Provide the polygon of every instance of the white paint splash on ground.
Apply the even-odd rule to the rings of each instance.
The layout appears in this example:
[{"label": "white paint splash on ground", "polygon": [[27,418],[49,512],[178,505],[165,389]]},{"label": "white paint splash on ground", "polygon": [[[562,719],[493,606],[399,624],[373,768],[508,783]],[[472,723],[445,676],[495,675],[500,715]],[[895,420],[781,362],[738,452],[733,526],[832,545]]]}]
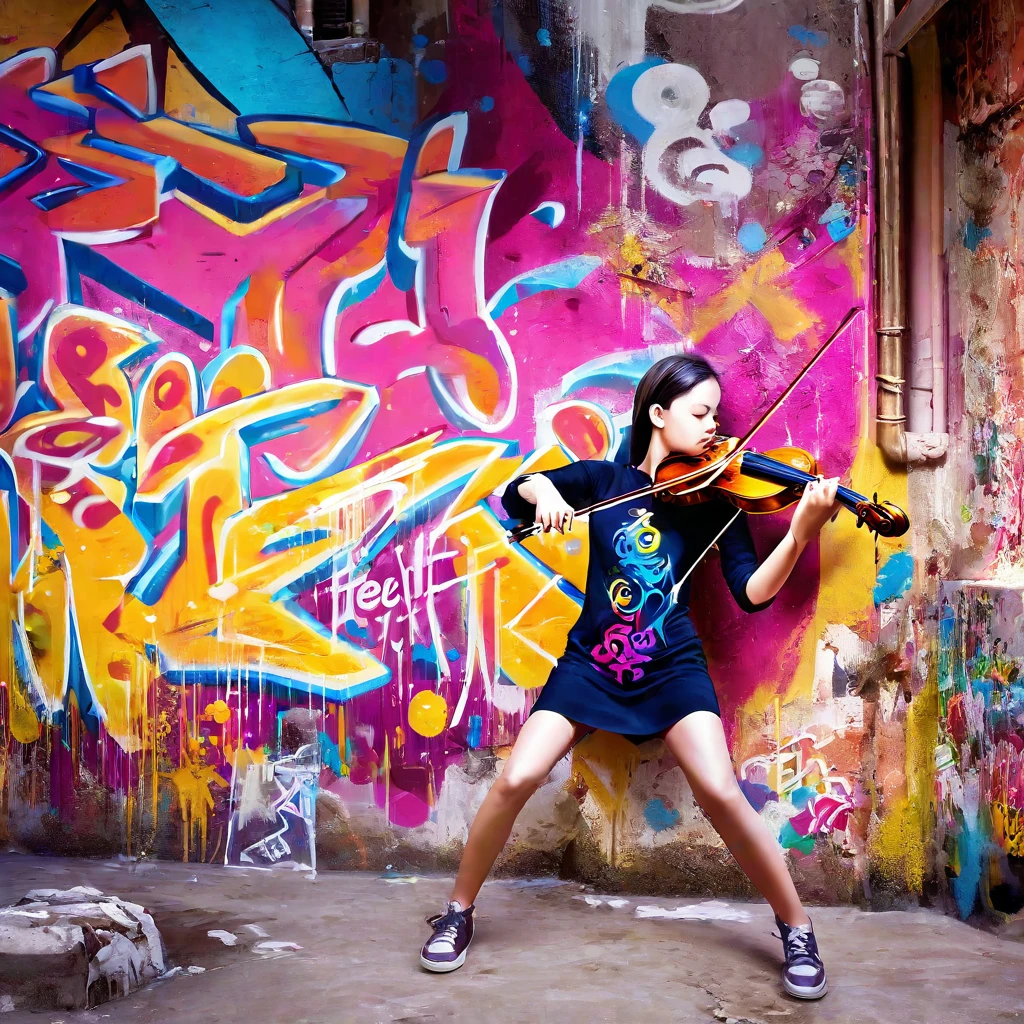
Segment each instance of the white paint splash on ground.
[{"label": "white paint splash on ground", "polygon": [[658,919],[712,921],[710,920],[749,922],[752,918],[748,911],[731,907],[728,903],[715,900],[693,905],[685,905],[670,909],[654,905],[638,905],[635,912],[637,918]]}]

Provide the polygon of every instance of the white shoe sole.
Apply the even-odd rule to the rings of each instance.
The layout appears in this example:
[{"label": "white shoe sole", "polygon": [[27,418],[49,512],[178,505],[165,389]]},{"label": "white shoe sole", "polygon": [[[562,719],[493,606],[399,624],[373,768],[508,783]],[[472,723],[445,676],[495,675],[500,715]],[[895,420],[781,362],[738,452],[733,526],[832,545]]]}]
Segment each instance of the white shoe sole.
[{"label": "white shoe sole", "polygon": [[820,998],[828,992],[827,978],[817,987],[813,989],[804,988],[800,988],[793,986],[783,977],[784,987],[788,994],[795,998],[807,1000],[812,1000]]},{"label": "white shoe sole", "polygon": [[420,960],[421,966],[427,970],[436,973],[447,973],[455,970],[461,967],[465,962],[469,946],[453,961],[446,963],[440,963],[428,960],[421,953]]}]

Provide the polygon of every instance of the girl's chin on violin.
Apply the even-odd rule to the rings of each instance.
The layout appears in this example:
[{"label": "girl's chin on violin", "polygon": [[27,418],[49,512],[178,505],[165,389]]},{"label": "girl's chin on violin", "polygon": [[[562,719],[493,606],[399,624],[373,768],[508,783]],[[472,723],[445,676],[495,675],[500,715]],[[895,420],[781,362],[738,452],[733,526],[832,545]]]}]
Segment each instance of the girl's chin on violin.
[{"label": "girl's chin on violin", "polygon": [[677,454],[693,458],[703,456],[717,445],[720,439],[719,435],[715,434],[711,434],[700,439],[693,446],[689,446],[684,450],[678,451]]}]

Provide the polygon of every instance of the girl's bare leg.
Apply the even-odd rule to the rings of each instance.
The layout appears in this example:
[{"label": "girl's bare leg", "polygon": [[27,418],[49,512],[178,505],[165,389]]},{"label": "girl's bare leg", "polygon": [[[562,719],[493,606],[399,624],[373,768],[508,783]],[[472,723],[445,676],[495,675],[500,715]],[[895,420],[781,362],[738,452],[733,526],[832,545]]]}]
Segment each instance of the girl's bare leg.
[{"label": "girl's bare leg", "polygon": [[590,731],[589,727],[577,725],[556,712],[538,710],[530,715],[520,731],[504,769],[492,785],[473,821],[451,897],[465,909],[472,905],[495,860],[507,841],[516,818],[530,797],[577,740]]},{"label": "girl's bare leg", "polygon": [[739,788],[720,717],[710,711],[698,711],[685,716],[666,733],[665,742],[684,771],[696,800],[709,816],[713,825],[740,866],[782,921],[791,926],[809,923],[776,840]]}]

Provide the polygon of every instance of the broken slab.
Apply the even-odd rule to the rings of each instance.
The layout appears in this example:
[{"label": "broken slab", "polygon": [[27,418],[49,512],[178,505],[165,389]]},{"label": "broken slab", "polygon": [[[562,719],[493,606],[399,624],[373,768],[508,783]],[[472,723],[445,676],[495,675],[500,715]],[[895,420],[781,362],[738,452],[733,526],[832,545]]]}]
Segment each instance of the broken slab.
[{"label": "broken slab", "polygon": [[142,906],[82,885],[68,889],[32,889],[16,905],[0,908],[0,1004],[11,1009],[86,1009],[129,994],[165,972],[163,944],[153,918]]}]

